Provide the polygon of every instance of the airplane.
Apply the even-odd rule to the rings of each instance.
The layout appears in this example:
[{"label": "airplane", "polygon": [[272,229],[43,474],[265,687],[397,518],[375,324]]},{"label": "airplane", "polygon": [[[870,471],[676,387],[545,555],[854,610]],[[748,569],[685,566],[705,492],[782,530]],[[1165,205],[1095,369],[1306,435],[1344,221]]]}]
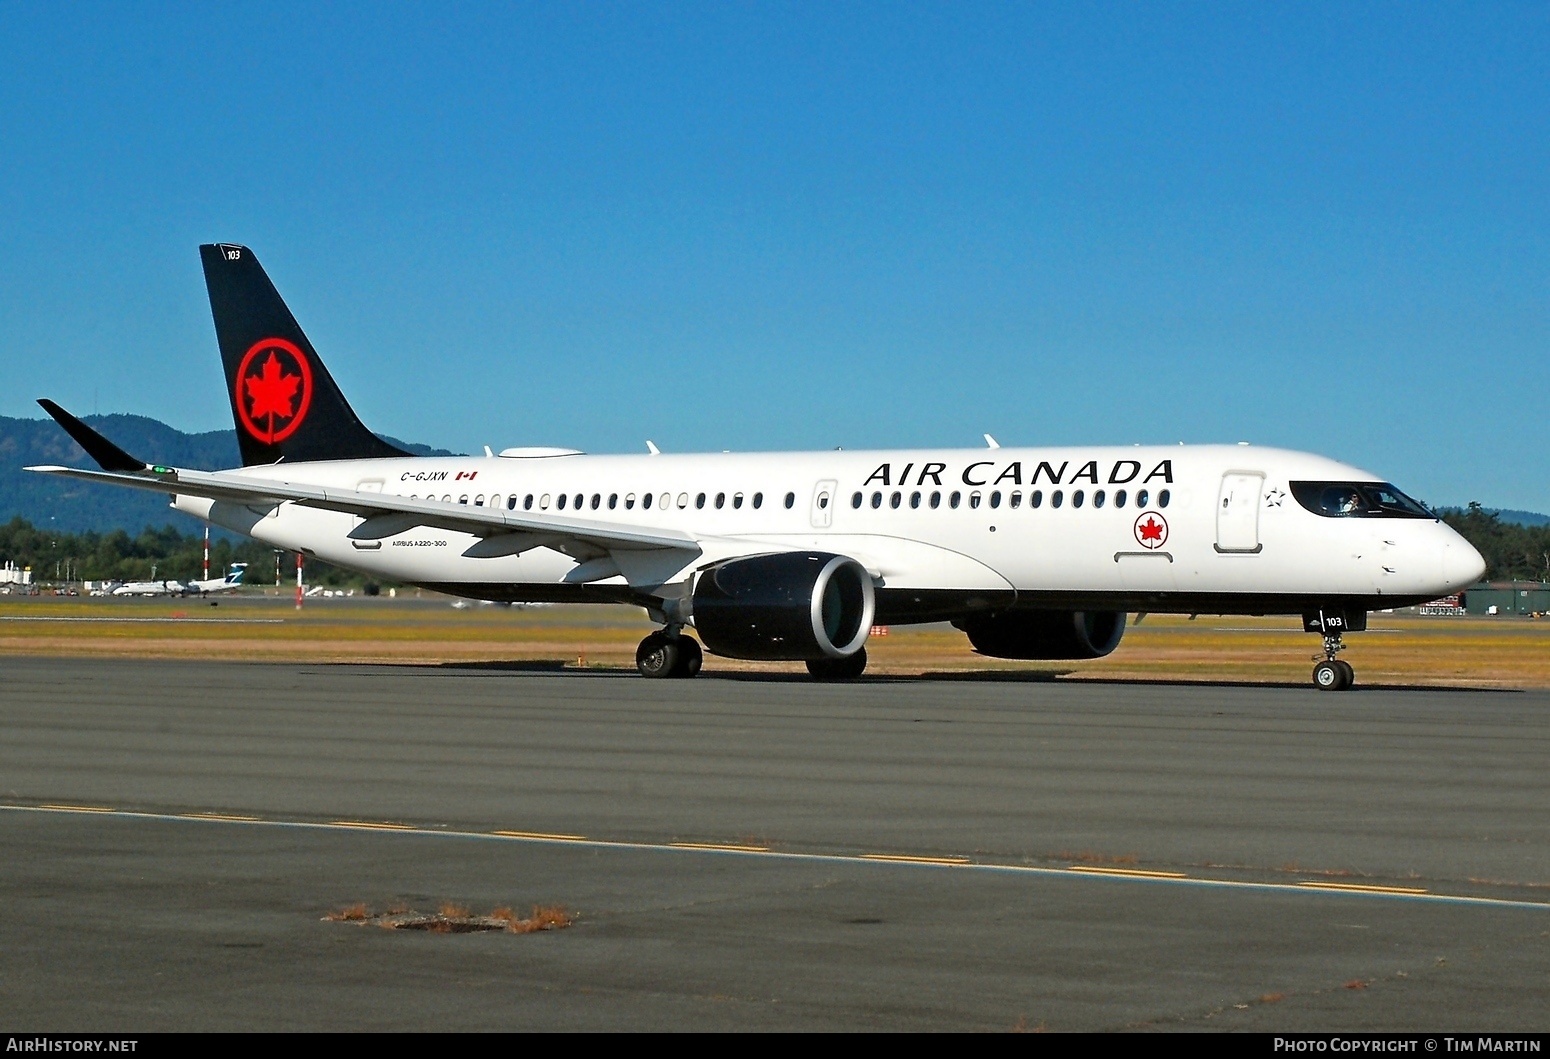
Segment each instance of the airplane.
[{"label": "airplane", "polygon": [[185,594],[185,588],[180,582],[173,580],[162,580],[160,581],[142,581],[128,582],[111,589],[111,596],[156,596]]},{"label": "airplane", "polygon": [[206,595],[237,591],[241,586],[248,565],[244,562],[232,563],[226,575],[220,578],[194,579],[187,582],[183,587],[183,595]]},{"label": "airplane", "polygon": [[150,464],[135,458],[46,398],[39,403],[102,468],[32,467],[32,471],[167,493],[172,507],[218,526],[378,578],[490,602],[627,604],[642,607],[658,626],[636,649],[637,669],[648,678],[687,678],[700,672],[705,650],[730,658],[803,662],[818,680],[853,679],[865,671],[868,634],[876,626],[951,621],[980,655],[1012,659],[1088,659],[1106,656],[1120,644],[1130,612],[1299,615],[1324,646],[1311,678],[1321,690],[1348,689],[1355,672],[1339,655],[1345,633],[1364,630],[1369,611],[1424,603],[1474,584],[1485,570],[1480,553],[1436,515],[1377,475],[1318,455],[1249,445],[1003,448],[987,435],[987,448],[676,455],[589,455],[565,447],[514,447],[477,456],[416,457],[364,427],[251,250],[237,244],[206,244],[200,251],[243,467],[212,472]]}]

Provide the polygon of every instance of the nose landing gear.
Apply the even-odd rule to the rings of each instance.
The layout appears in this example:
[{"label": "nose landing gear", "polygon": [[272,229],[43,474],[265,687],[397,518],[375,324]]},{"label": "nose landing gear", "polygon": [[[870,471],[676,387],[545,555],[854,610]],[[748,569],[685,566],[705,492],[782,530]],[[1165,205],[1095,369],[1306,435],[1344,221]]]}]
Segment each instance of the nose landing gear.
[{"label": "nose landing gear", "polygon": [[670,625],[664,629],[650,634],[641,641],[636,653],[636,665],[641,675],[650,678],[692,678],[700,672],[703,662],[703,652],[696,639],[682,634],[682,625]]},{"label": "nose landing gear", "polygon": [[1323,658],[1317,662],[1312,673],[1313,684],[1321,690],[1342,691],[1351,687],[1355,680],[1353,667],[1336,656],[1346,647],[1342,641],[1343,632],[1348,630],[1359,631],[1366,629],[1366,611],[1321,610],[1303,614],[1305,631],[1322,634],[1323,643]]},{"label": "nose landing gear", "polygon": [[1343,691],[1354,685],[1354,671],[1350,664],[1336,657],[1336,653],[1344,649],[1340,632],[1336,631],[1324,635],[1324,646],[1325,658],[1315,665],[1312,675],[1313,684],[1322,690]]}]

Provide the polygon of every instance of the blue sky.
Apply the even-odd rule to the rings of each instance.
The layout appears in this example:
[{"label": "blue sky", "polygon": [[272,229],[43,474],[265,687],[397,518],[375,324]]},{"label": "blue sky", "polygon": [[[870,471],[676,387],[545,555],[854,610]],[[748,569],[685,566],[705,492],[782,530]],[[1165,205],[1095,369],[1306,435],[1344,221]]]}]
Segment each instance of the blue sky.
[{"label": "blue sky", "polygon": [[32,398],[49,394],[77,412],[136,411],[193,431],[230,427],[195,245],[226,240],[252,246],[364,419],[376,430],[442,446],[567,444],[593,451],[687,450],[972,445],[988,430],[1007,445],[1249,440],[1312,450],[1365,466],[1428,501],[1550,509],[1550,8],[1543,4],[988,4],[62,5],[0,4],[0,414],[37,416]]}]

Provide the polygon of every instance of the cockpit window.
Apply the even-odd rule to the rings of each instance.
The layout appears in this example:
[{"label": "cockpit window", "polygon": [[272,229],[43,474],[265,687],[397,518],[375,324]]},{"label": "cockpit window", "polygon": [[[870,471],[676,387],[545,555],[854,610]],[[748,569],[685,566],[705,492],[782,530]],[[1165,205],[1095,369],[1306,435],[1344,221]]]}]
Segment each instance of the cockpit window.
[{"label": "cockpit window", "polygon": [[1293,495],[1306,510],[1325,517],[1436,518],[1419,503],[1387,483],[1357,482],[1322,482],[1294,481],[1289,484]]}]

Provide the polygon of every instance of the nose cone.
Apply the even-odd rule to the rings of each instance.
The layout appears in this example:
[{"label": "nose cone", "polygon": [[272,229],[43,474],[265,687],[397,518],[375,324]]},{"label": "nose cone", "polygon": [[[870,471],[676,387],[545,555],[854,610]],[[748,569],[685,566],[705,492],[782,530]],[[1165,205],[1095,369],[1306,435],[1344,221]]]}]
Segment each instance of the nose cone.
[{"label": "nose cone", "polygon": [[1483,576],[1486,568],[1485,561],[1478,551],[1464,538],[1454,532],[1453,537],[1445,546],[1443,556],[1443,576],[1449,593],[1478,583]]}]

